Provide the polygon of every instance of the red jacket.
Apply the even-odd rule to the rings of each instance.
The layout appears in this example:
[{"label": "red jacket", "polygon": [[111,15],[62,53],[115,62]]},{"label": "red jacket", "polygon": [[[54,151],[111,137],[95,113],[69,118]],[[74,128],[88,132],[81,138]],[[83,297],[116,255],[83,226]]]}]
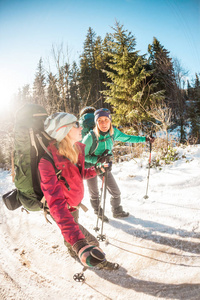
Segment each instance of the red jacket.
[{"label": "red jacket", "polygon": [[79,228],[78,224],[74,220],[74,219],[70,212],[74,210],[73,208],[69,208],[69,206],[77,206],[82,201],[84,194],[84,190],[83,179],[88,179],[96,176],[96,173],[94,167],[89,168],[85,170],[85,156],[84,151],[85,145],[81,143],[76,143],[80,146],[81,151],[79,155],[77,165],[71,163],[68,159],[64,157],[59,154],[57,149],[53,143],[48,146],[48,150],[52,153],[55,165],[59,170],[62,170],[62,175],[66,180],[70,188],[69,191],[65,185],[64,180],[58,180],[55,172],[54,168],[50,162],[42,158],[39,164],[39,170],[41,178],[41,188],[44,194],[45,198],[47,202],[52,216],[55,220],[61,230],[65,240],[72,245],[81,239],[85,237]]}]

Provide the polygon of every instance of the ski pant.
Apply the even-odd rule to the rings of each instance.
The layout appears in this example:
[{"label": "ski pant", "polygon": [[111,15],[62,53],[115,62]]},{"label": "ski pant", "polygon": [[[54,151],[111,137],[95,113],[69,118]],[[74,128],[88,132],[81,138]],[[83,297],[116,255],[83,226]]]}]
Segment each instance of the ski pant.
[{"label": "ski pant", "polygon": [[[108,171],[107,176],[107,189],[111,196],[110,201],[111,206],[113,211],[120,206],[121,200],[121,193],[117,184],[112,174],[112,172]],[[98,176],[102,181],[104,174],[102,174],[100,175],[90,179],[87,179],[87,183],[90,197],[90,201],[92,206],[96,213],[97,210],[98,212],[99,202],[99,195],[98,180]]]},{"label": "ski pant", "polygon": [[[74,221],[78,224],[80,229],[85,236],[85,238],[88,244],[96,246],[99,246],[99,242],[98,241],[85,227],[78,223],[79,214],[79,210],[77,208],[75,211],[71,212],[72,216],[74,217]],[[64,242],[65,246],[67,247],[70,253],[74,251],[71,244],[65,241]]]}]

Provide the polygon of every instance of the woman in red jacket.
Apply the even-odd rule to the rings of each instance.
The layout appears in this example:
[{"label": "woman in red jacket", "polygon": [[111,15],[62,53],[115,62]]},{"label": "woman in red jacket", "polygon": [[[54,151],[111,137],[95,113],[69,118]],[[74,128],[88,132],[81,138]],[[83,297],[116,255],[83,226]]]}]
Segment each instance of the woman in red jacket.
[{"label": "woman in red jacket", "polygon": [[45,131],[55,140],[48,145],[48,149],[51,154],[57,169],[61,170],[61,180],[58,180],[53,166],[51,162],[44,158],[42,158],[39,164],[39,170],[41,178],[41,187],[48,205],[51,215],[59,227],[64,238],[67,247],[71,256],[78,256],[83,265],[92,267],[98,265],[98,267],[106,267],[109,263],[105,260],[105,255],[99,247],[99,243],[95,237],[86,230],[83,226],[78,223],[78,207],[81,207],[81,202],[84,195],[84,190],[83,179],[93,178],[97,175],[95,168],[93,167],[85,169],[85,157],[84,150],[85,146],[79,142],[82,138],[81,131],[82,129],[79,125],[75,116],[64,112],[56,113],[47,118],[45,122]]}]

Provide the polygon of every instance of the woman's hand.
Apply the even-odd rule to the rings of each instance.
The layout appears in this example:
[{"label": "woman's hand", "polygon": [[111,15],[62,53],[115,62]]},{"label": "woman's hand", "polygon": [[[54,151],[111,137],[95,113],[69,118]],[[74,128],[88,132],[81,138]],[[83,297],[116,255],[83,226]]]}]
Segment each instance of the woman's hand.
[{"label": "woman's hand", "polygon": [[155,141],[155,137],[149,136],[146,137],[146,142],[150,142],[151,144]]}]

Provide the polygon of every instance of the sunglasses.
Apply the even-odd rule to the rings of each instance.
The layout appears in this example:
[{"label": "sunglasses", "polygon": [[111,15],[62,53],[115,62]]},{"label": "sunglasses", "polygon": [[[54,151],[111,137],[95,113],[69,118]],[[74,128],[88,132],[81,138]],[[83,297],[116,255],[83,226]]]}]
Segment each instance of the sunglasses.
[{"label": "sunglasses", "polygon": [[73,127],[78,128],[80,128],[81,127],[79,122],[77,121],[72,124],[74,124]]},{"label": "sunglasses", "polygon": [[[80,128],[81,127],[78,121],[73,122],[73,127],[75,127],[75,128]],[[62,126],[56,130],[57,133],[59,130],[63,128],[66,127],[71,124],[64,125]],[[72,123],[71,123],[72,124]]]}]

